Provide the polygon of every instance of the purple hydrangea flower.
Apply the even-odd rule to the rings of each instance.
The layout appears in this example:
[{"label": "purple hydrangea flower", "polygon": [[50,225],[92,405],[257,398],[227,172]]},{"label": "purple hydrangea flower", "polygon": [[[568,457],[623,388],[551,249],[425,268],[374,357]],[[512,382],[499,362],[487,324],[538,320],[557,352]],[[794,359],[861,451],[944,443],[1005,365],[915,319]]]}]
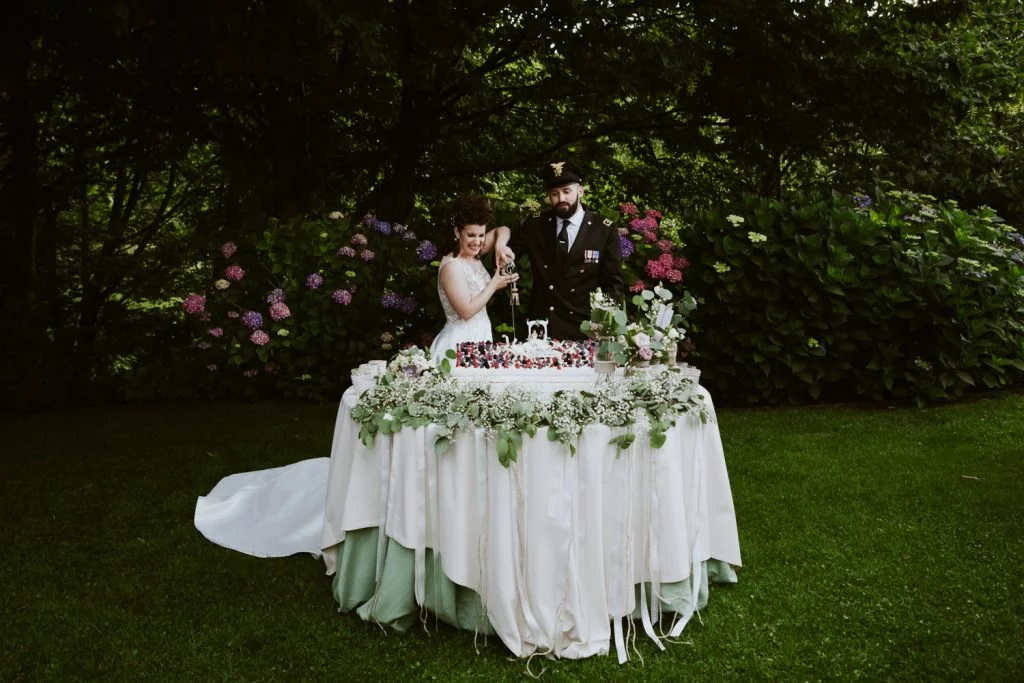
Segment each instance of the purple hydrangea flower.
[{"label": "purple hydrangea flower", "polygon": [[365,249],[360,252],[360,258],[366,262],[370,262],[374,260],[375,254],[371,249]]},{"label": "purple hydrangea flower", "polygon": [[362,219],[362,224],[367,226],[371,226],[375,219],[375,215],[369,213],[364,215]]},{"label": "purple hydrangea flower", "polygon": [[323,283],[323,277],[318,273],[314,273],[307,276],[305,284],[306,287],[312,290],[315,290],[320,287]]},{"label": "purple hydrangea flower", "polygon": [[1010,260],[1016,264],[1020,266],[1024,266],[1024,252],[1016,251],[1010,256]]},{"label": "purple hydrangea flower", "polygon": [[862,195],[856,194],[852,196],[852,198],[859,208],[867,208],[871,206],[872,202],[871,198],[866,195]]},{"label": "purple hydrangea flower", "polygon": [[386,291],[381,296],[380,304],[384,308],[397,308],[401,305],[402,297],[394,292]]},{"label": "purple hydrangea flower", "polygon": [[627,258],[635,252],[635,246],[631,240],[624,236],[620,236],[620,249],[622,258]]},{"label": "purple hydrangea flower", "polygon": [[253,330],[257,330],[261,328],[263,323],[263,317],[259,312],[250,310],[244,312],[242,315],[242,321],[245,326]]},{"label": "purple hydrangea flower", "polygon": [[377,220],[375,219],[372,224],[373,229],[382,235],[386,236],[390,236],[392,233],[392,227],[390,223],[383,221]]},{"label": "purple hydrangea flower", "polygon": [[1018,232],[1008,233],[1007,238],[1010,242],[1018,245],[1024,247],[1024,235]]},{"label": "purple hydrangea flower", "polygon": [[355,257],[356,253],[354,249],[348,246],[342,246],[337,252],[337,257]]},{"label": "purple hydrangea flower", "polygon": [[414,297],[403,297],[397,305],[397,308],[408,315],[415,313],[418,307],[418,303]]},{"label": "purple hydrangea flower", "polygon": [[422,262],[430,262],[437,258],[438,253],[435,245],[430,240],[423,240],[415,249],[418,259]]},{"label": "purple hydrangea flower", "polygon": [[332,294],[332,298],[336,303],[347,306],[352,303],[352,294],[350,291],[343,289],[336,289]]},{"label": "purple hydrangea flower", "polygon": [[266,299],[267,303],[272,304],[280,303],[285,301],[285,294],[283,289],[279,288],[275,288],[267,295]]}]

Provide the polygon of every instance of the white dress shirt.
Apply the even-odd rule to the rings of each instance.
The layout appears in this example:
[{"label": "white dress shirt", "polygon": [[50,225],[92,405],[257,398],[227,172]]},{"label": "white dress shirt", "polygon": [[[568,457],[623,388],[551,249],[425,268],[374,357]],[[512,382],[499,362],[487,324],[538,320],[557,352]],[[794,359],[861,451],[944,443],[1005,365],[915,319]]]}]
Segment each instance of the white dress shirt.
[{"label": "white dress shirt", "polygon": [[[569,223],[567,227],[568,243],[567,249],[571,250],[580,229],[584,215],[584,209],[582,204],[579,204],[575,213],[568,219]],[[563,219],[556,214],[556,240],[563,224]]]}]

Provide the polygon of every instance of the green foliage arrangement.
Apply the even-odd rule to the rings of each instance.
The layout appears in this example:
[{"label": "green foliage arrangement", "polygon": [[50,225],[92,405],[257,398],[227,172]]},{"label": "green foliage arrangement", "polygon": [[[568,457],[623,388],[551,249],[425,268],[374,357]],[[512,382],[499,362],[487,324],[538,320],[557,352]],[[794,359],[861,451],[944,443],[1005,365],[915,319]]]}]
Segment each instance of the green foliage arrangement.
[{"label": "green foliage arrangement", "polygon": [[[417,368],[392,362],[373,387],[364,392],[352,412],[352,417],[360,426],[360,440],[367,446],[372,446],[377,436],[395,433],[406,427],[421,427],[432,423],[436,425],[435,451],[442,456],[459,432],[467,428],[483,427],[495,443],[499,460],[505,468],[517,459],[525,436],[535,436],[541,427],[547,427],[547,438],[563,444],[574,456],[578,438],[587,424],[601,424],[621,429],[610,442],[621,449],[630,447],[639,431],[646,431],[653,449],[664,445],[667,431],[680,415],[695,414],[705,424],[712,416],[695,382],[673,367],[655,374],[641,373],[622,379],[602,380],[599,391],[558,391],[548,398],[520,385],[493,394],[485,384],[458,380],[428,360],[423,360]],[[425,359],[422,351],[415,349],[403,353]]]},{"label": "green foliage arrangement", "polygon": [[718,397],[753,402],[797,402],[824,397],[831,400],[909,398],[920,401],[950,399],[977,387],[995,388],[1022,381],[1024,368],[1024,237],[987,208],[970,211],[930,196],[879,188],[874,195],[811,194],[798,196],[791,202],[749,197],[725,210],[696,215],[684,235],[693,261],[687,283],[704,302],[692,319],[704,379]]}]

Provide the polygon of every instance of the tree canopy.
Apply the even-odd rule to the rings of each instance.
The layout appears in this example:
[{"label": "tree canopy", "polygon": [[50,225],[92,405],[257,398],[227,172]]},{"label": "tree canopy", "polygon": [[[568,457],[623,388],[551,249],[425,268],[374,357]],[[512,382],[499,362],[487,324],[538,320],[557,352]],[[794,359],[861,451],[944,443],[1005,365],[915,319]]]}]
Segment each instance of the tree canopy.
[{"label": "tree canopy", "polygon": [[1012,221],[1022,218],[1022,8],[1018,2],[946,0],[912,3],[895,0],[722,2],[470,0],[356,2],[313,0],[291,3],[158,3],[124,0],[54,3],[14,0],[0,32],[0,192],[6,210],[0,219],[0,313],[4,376],[73,395],[102,375],[118,357],[161,336],[138,322],[166,308],[168,293],[194,276],[217,240],[261,231],[267,220],[335,209],[430,222],[453,193],[471,187],[497,188],[514,201],[537,193],[532,172],[549,159],[571,154],[591,170],[595,196],[608,200],[642,196],[665,209],[705,208],[744,191],[775,199],[805,188],[865,188],[875,177],[968,204],[990,204]]}]

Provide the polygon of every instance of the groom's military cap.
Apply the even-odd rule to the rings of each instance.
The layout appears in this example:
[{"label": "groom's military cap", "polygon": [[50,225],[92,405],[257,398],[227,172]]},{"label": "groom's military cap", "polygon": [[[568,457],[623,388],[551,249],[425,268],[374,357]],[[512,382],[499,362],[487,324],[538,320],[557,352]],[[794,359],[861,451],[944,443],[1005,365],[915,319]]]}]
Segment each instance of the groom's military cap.
[{"label": "groom's military cap", "polygon": [[572,161],[564,160],[552,162],[543,167],[540,174],[546,188],[552,188],[575,183],[582,183],[584,174],[583,169]]}]

